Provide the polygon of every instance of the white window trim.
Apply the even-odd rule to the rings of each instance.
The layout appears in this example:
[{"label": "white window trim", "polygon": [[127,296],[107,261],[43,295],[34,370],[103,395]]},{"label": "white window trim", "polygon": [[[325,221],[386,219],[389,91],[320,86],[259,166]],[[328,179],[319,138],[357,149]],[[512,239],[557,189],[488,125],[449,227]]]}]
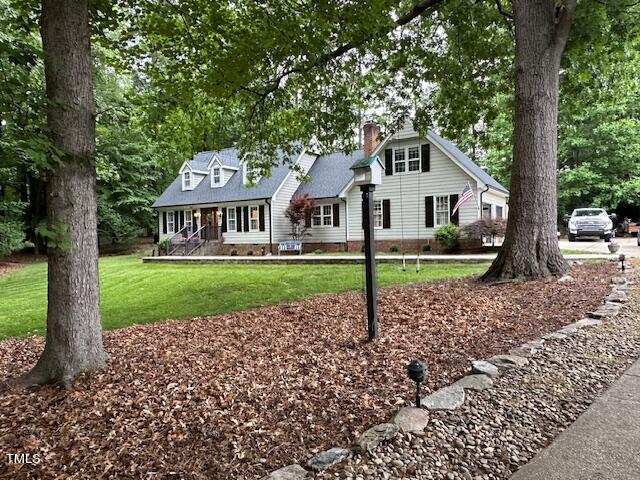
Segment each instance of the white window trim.
[{"label": "white window trim", "polygon": [[[236,211],[235,207],[226,207],[227,211],[226,219],[227,221],[227,232],[237,232],[238,219],[236,217]],[[230,227],[230,217],[229,212],[233,211],[233,217],[234,227],[232,230]]]},{"label": "white window trim", "polygon": [[[213,164],[210,171],[210,175],[211,181],[210,179],[211,187],[214,188],[218,188],[222,186],[223,186],[223,170],[221,165],[219,164]],[[219,181],[215,183],[214,170],[218,169],[219,171]]]},{"label": "white window trim", "polygon": [[[333,215],[333,204],[321,204],[316,206],[316,208],[320,208],[320,215],[316,215],[312,212],[311,219],[311,228],[329,228],[334,226]],[[324,214],[324,209],[325,205],[330,207],[330,214]],[[314,225],[313,220],[315,218],[320,218],[320,225]],[[330,224],[326,225],[325,226],[324,222],[325,217],[330,219]]]},{"label": "white window trim", "polygon": [[[195,179],[193,173],[189,170],[185,170],[182,174],[182,190],[185,191],[193,190],[194,186],[194,181]],[[186,177],[188,174],[189,180],[189,185],[187,185]]]},{"label": "white window trim", "polygon": [[167,234],[171,233],[172,234],[176,233],[175,230],[175,216],[174,211],[167,211]]},{"label": "white window trim", "polygon": [[[383,229],[384,225],[384,202],[381,200],[375,200],[374,198],[373,205],[373,219],[374,229],[379,230],[379,229]],[[376,224],[376,204],[380,203],[380,224],[378,227]]]},{"label": "white window trim", "polygon": [[[404,175],[408,174],[421,173],[422,157],[421,159],[422,151],[422,144],[414,144],[401,147],[395,147],[392,149],[393,167],[393,175]],[[413,161],[418,161],[418,166],[417,170],[409,170],[409,148],[418,148],[418,158],[412,158]],[[404,172],[400,172],[396,171],[396,151],[401,150],[404,152],[404,160],[397,162],[399,163],[403,163],[405,168]]]},{"label": "white window trim", "polygon": [[[248,209],[249,218],[248,220],[249,232],[256,232],[260,231],[259,216],[259,206],[255,205],[251,205]],[[252,209],[256,210],[258,216],[256,220],[257,224],[256,223],[256,228],[252,228]]]},{"label": "white window trim", "polygon": [[[437,228],[451,223],[451,214],[450,195],[434,195],[434,226]],[[438,220],[438,208],[437,210],[438,202],[438,197],[442,198],[446,198],[447,208],[447,219],[446,223],[439,223]]]},{"label": "white window trim", "polygon": [[192,231],[193,229],[193,211],[191,210],[185,210],[184,216],[185,218],[185,225],[183,226],[187,227],[187,229]]}]

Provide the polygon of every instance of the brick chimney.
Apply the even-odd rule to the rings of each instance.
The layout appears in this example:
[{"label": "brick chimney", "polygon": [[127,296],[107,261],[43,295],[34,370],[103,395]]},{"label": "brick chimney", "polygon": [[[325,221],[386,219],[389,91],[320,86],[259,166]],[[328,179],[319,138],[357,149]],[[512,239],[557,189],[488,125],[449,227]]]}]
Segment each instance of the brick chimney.
[{"label": "brick chimney", "polygon": [[367,121],[363,127],[363,142],[364,156],[369,157],[380,143],[380,135],[381,129],[379,125],[372,121]]}]

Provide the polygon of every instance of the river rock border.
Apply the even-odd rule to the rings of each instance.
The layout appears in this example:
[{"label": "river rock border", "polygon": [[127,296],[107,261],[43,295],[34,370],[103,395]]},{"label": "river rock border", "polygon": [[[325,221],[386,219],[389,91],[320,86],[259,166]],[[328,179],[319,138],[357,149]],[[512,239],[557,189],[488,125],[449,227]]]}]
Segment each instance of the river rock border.
[{"label": "river rock border", "polygon": [[[628,299],[627,290],[633,282],[627,279],[626,273],[632,270],[632,266],[627,266],[626,271],[611,278],[611,292],[605,297],[604,303],[584,318],[541,337],[527,342],[510,350],[508,354],[496,355],[487,359],[474,360],[467,374],[452,384],[441,388],[421,399],[422,409],[414,407],[403,407],[394,416],[390,422],[373,426],[367,430],[349,447],[335,447],[319,453],[308,460],[304,467],[299,464],[292,464],[269,473],[261,480],[301,480],[307,478],[311,473],[325,470],[346,460],[354,453],[367,453],[382,443],[392,439],[401,432],[409,432],[417,436],[423,434],[429,418],[428,411],[455,410],[461,407],[465,401],[465,390],[481,391],[493,387],[493,381],[504,370],[523,367],[529,363],[528,357],[536,353],[549,340],[561,341],[583,329],[599,325],[617,316],[623,305]],[[562,283],[574,281],[572,277],[567,275],[557,280]]]}]

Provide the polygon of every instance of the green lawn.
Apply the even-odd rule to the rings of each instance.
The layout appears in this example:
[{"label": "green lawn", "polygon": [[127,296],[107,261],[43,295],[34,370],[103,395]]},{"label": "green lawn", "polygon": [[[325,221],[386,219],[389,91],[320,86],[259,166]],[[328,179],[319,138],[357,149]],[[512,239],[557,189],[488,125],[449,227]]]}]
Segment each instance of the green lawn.
[{"label": "green lawn", "polygon": [[[339,292],[361,289],[364,277],[362,265],[195,265],[143,264],[137,256],[102,257],[100,267],[102,321],[105,330],[168,319],[182,319],[240,310],[298,299],[317,294]],[[46,307],[46,263],[33,263],[26,266],[0,279],[0,338],[44,333]],[[380,264],[378,268],[378,282],[380,286],[463,276],[481,273],[487,268],[487,264],[423,264],[421,272],[416,274],[413,263],[407,272],[402,272],[401,266],[393,264]]]}]

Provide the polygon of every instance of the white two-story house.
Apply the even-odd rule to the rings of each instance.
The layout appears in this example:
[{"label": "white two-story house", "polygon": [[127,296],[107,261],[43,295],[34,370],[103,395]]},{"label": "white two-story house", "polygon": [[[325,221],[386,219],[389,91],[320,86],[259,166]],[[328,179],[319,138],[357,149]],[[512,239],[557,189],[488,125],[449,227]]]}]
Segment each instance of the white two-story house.
[{"label": "white two-story house", "polygon": [[[257,178],[238,157],[238,151],[233,148],[200,153],[183,164],[177,177],[152,206],[159,212],[159,231],[161,240],[179,237],[183,240],[193,235],[217,246],[214,253],[276,253],[278,243],[290,238],[291,226],[284,213],[293,197],[305,194],[314,199],[316,208],[306,220],[309,236],[304,239],[304,251],[360,251],[363,241],[360,188],[353,186],[353,171],[349,168],[362,157],[379,156],[385,167],[382,184],[377,186],[374,193],[374,220],[376,244],[379,251],[399,250],[409,253],[421,251],[433,242],[435,232],[440,226],[452,223],[462,226],[486,216],[506,218],[508,211],[508,191],[451,143],[431,131],[423,139],[409,126],[383,139],[379,137],[380,127],[370,122],[364,128],[364,149],[349,153],[339,152],[328,155],[319,155],[303,147],[289,158],[281,153],[269,177]],[[453,214],[453,208],[467,183],[474,195]],[[301,183],[300,175],[289,168],[287,162],[298,165],[310,180]],[[193,254],[212,253],[195,247]],[[179,254],[191,253],[188,244]]]}]

